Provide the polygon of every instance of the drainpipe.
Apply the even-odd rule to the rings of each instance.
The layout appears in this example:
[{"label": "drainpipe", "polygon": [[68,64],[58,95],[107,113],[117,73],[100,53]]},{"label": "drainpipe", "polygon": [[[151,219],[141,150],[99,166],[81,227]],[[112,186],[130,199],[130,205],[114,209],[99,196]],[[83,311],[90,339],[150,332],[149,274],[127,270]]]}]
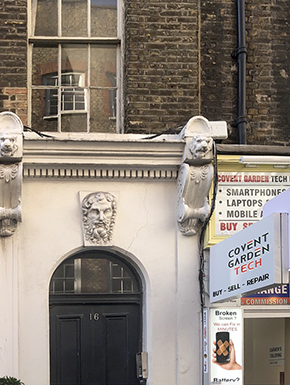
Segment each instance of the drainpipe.
[{"label": "drainpipe", "polygon": [[246,58],[247,54],[246,47],[246,39],[245,16],[245,0],[237,0],[237,48],[233,55],[234,58],[236,58],[238,66],[238,99],[237,114],[237,118],[234,124],[237,127],[238,131],[239,144],[246,144],[246,83]]}]

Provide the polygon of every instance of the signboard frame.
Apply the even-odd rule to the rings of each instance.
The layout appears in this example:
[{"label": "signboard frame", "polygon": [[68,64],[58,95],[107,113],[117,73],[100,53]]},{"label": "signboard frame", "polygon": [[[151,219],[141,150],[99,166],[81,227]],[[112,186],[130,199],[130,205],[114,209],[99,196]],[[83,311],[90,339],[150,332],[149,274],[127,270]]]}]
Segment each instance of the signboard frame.
[{"label": "signboard frame", "polygon": [[258,291],[264,288],[287,283],[285,271],[285,262],[288,258],[288,247],[283,247],[289,243],[285,236],[285,232],[288,239],[288,214],[284,213],[273,213],[254,224],[250,227],[236,234],[213,246],[210,251],[210,302],[213,303],[240,296],[243,294]]},{"label": "signboard frame", "polygon": [[[209,376],[209,384],[225,384],[234,382],[236,384],[243,385],[243,369],[244,365],[243,360],[244,343],[243,332],[244,326],[243,309],[234,307],[227,307],[223,308],[210,308],[208,313],[209,315],[209,350],[211,353],[209,361],[210,365]],[[216,348],[218,343],[217,338],[219,332],[227,332],[229,336],[230,350],[229,348],[230,356],[230,363],[218,364],[218,360],[211,354],[218,351]],[[233,358],[235,358],[235,362],[231,362]],[[233,350],[234,348],[234,353],[232,356]]]},{"label": "signboard frame", "polygon": [[[217,161],[218,169],[218,173],[226,173],[240,175],[246,175],[250,177],[257,175],[264,175],[268,176],[274,180],[277,179],[277,181],[272,183],[270,187],[272,186],[278,190],[280,188],[282,192],[290,188],[290,168],[282,165],[277,165],[261,164],[249,167],[245,164],[240,163],[239,161],[242,155],[218,155]],[[205,247],[210,247],[231,236],[237,232],[227,232],[221,235],[216,232],[217,223],[219,222],[219,203],[220,194],[219,183],[217,187],[216,206],[208,227],[206,232],[205,243]],[[251,182],[242,184],[233,182],[233,186],[242,188],[253,187],[259,188],[255,182],[253,182],[254,178],[248,178]],[[254,223],[261,219],[262,206],[260,207],[258,217],[253,221],[247,221],[247,224]],[[282,178],[287,176],[287,184],[283,185],[278,180]],[[211,200],[213,194],[213,186],[209,195]],[[266,198],[272,199],[275,195],[272,195]],[[260,188],[263,187],[262,181]]]}]

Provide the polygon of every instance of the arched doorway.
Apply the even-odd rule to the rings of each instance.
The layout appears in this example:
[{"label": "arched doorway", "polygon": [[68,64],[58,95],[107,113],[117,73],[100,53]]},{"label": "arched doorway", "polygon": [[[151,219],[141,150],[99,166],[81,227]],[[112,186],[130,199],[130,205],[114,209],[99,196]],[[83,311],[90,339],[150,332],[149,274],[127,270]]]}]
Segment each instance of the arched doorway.
[{"label": "arched doorway", "polygon": [[50,365],[51,385],[134,385],[139,383],[136,374],[136,354],[142,349],[142,287],[140,278],[134,268],[127,262],[111,252],[100,250],[88,250],[73,255],[60,264],[53,274],[50,284]]}]

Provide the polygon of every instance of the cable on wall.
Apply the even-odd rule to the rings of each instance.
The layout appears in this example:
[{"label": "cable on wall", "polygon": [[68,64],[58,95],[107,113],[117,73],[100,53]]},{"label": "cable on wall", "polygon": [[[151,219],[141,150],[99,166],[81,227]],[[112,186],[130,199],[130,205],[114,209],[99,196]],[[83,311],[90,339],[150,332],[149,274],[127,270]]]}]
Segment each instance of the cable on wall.
[{"label": "cable on wall", "polygon": [[205,301],[204,300],[204,278],[205,274],[204,269],[204,248],[203,248],[205,232],[208,224],[214,211],[215,207],[216,198],[217,190],[218,172],[217,171],[217,154],[216,145],[214,141],[213,143],[213,151],[214,157],[213,162],[214,170],[213,191],[211,203],[211,209],[209,215],[204,224],[201,230],[199,241],[199,256],[200,260],[199,271],[199,280],[200,294],[200,298],[201,310],[203,310]]}]

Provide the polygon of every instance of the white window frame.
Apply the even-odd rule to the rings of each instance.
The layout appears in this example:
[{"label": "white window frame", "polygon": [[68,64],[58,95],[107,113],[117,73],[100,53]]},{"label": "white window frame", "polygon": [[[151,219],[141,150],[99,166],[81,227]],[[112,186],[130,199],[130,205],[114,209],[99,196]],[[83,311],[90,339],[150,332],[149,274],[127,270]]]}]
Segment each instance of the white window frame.
[{"label": "white window frame", "polygon": [[[85,82],[84,81],[85,73],[75,72],[70,71],[68,72],[62,72],[61,77],[65,76],[70,78],[70,82],[66,84],[62,79],[61,82],[61,87],[58,86],[58,74],[48,74],[44,76],[44,85],[48,86],[46,82],[48,80],[54,80],[54,87],[51,83],[51,88],[47,87],[46,92],[46,96],[45,105],[46,113],[43,119],[57,118],[58,114],[54,114],[51,112],[52,108],[50,99],[52,96],[56,98],[56,108],[58,111],[58,100],[60,99],[60,114],[64,114],[83,113],[87,113],[87,91],[84,87]],[[72,96],[72,108],[65,108],[65,96],[71,94]],[[83,95],[83,100],[84,108],[77,108],[76,104],[79,102],[76,99],[77,94]],[[79,76],[78,84],[72,84],[72,76]],[[58,93],[60,92],[60,98],[58,94]]]},{"label": "white window frame", "polygon": [[[28,80],[28,123],[31,127],[32,107],[32,93],[33,89],[41,89],[42,86],[32,86],[32,49],[34,45],[38,45],[45,47],[53,44],[58,46],[58,61],[59,73],[61,73],[60,63],[61,53],[61,48],[63,44],[82,44],[88,47],[88,72],[87,76],[88,82],[87,87],[84,87],[85,91],[85,98],[87,118],[87,132],[90,132],[90,98],[88,90],[90,89],[90,48],[92,44],[105,45],[111,45],[116,47],[116,111],[115,116],[111,116],[110,119],[116,119],[116,133],[124,133],[124,108],[122,86],[122,79],[124,79],[123,69],[124,51],[124,0],[117,0],[117,36],[113,37],[90,37],[91,24],[90,9],[92,0],[88,0],[88,18],[87,23],[88,33],[88,37],[65,37],[61,36],[61,6],[62,0],[57,0],[59,12],[58,13],[58,36],[34,36],[33,32],[35,20],[35,15],[33,12],[37,6],[37,0],[28,0],[28,67],[27,65],[28,72],[27,76]],[[58,122],[58,132],[61,132],[61,120],[59,117]],[[59,115],[62,113],[60,106],[61,101],[60,98],[58,107]],[[59,86],[59,98],[61,92]],[[43,86],[44,90],[47,87]]]}]

